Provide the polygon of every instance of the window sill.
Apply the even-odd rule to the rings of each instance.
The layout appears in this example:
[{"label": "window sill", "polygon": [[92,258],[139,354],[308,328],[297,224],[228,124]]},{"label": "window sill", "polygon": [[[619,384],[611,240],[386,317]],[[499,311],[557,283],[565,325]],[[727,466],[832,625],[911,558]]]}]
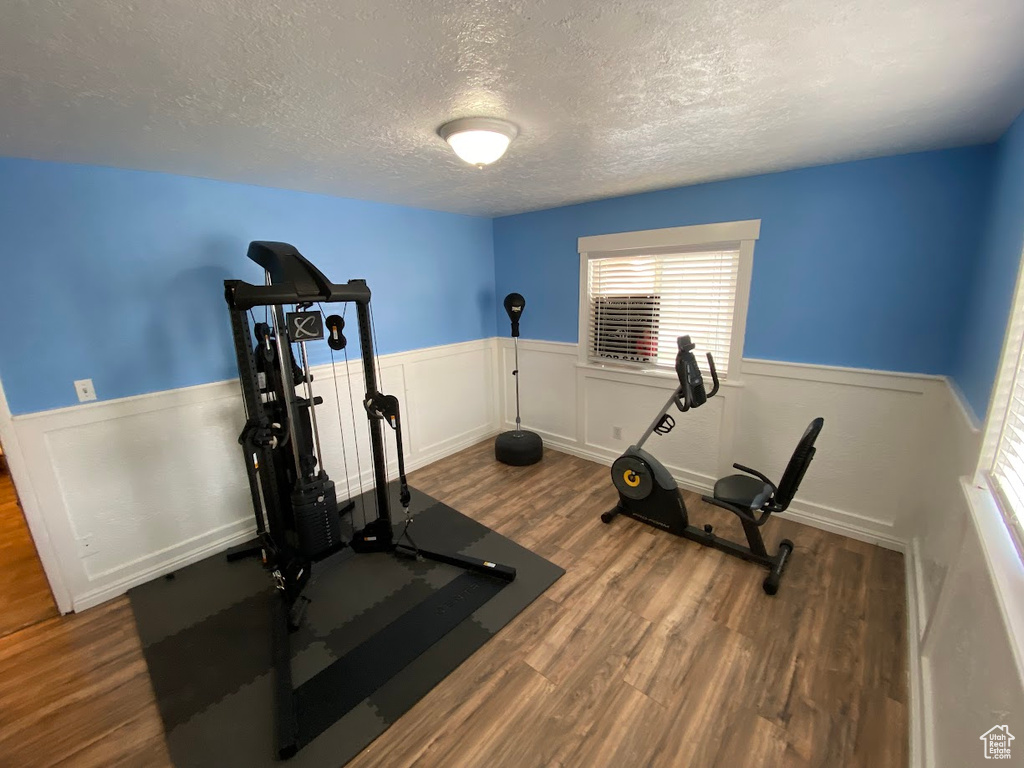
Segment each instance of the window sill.
[{"label": "window sill", "polygon": [[[662,368],[642,368],[626,365],[602,364],[589,362],[576,362],[576,370],[597,374],[596,378],[605,378],[615,380],[630,380],[652,386],[657,386],[667,389],[674,389],[679,386],[679,379],[674,371]],[[719,383],[723,389],[730,388],[736,389],[744,386],[741,381],[724,380]],[[710,390],[709,376],[705,376],[705,385]]]},{"label": "window sill", "polygon": [[989,487],[973,484],[968,477],[962,477],[961,483],[979,538],[982,550],[994,587],[1020,673],[1024,676],[1024,600],[1020,600],[1024,592],[1024,560],[1017,548],[1012,532],[1008,528],[997,499]]}]

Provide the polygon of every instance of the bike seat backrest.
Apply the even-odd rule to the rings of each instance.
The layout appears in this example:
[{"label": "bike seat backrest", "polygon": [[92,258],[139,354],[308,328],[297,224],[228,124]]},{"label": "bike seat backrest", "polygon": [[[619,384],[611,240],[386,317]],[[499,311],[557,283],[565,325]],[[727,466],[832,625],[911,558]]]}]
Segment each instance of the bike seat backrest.
[{"label": "bike seat backrest", "polygon": [[814,444],[823,426],[823,418],[819,417],[812,421],[801,438],[788,464],[780,482],[774,501],[777,506],[775,511],[781,511],[786,509],[794,497],[801,482],[816,452]]},{"label": "bike seat backrest", "polygon": [[690,407],[697,407],[703,405],[708,399],[701,372],[695,359],[693,352],[695,345],[688,336],[680,336],[677,341],[679,349],[676,360],[676,372],[683,390],[685,401]]}]

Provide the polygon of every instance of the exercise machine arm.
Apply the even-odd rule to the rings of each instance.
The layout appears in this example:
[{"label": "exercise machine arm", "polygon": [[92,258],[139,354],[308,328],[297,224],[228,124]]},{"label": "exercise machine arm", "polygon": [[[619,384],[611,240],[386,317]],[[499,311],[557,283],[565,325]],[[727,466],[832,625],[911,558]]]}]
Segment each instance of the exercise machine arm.
[{"label": "exercise machine arm", "polygon": [[405,511],[408,512],[411,495],[409,490],[406,476],[399,401],[395,395],[385,395],[379,392],[373,392],[368,395],[364,403],[365,408],[370,418],[385,421],[396,433],[396,442],[400,489],[400,501]]},{"label": "exercise machine arm", "polygon": [[734,463],[732,467],[741,471],[756,477],[771,487],[774,494],[778,490],[776,484],[762,473],[739,463]]}]

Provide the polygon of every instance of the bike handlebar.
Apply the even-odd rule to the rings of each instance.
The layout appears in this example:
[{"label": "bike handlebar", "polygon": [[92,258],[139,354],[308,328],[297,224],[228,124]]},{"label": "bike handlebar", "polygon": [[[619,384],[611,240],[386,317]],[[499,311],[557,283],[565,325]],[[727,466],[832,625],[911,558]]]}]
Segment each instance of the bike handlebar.
[{"label": "bike handlebar", "polygon": [[704,404],[708,398],[715,396],[721,387],[713,357],[710,352],[706,353],[713,385],[711,391],[707,392],[704,387],[703,376],[695,359],[692,351],[695,345],[688,336],[683,336],[678,339],[679,352],[676,361],[676,371],[680,384],[675,396],[675,403],[680,412],[686,412],[692,407],[698,407]]},{"label": "bike handlebar", "polygon": [[708,394],[708,398],[715,396],[719,390],[720,384],[717,374],[716,367],[711,353],[707,352],[706,354],[713,383],[713,388]]}]

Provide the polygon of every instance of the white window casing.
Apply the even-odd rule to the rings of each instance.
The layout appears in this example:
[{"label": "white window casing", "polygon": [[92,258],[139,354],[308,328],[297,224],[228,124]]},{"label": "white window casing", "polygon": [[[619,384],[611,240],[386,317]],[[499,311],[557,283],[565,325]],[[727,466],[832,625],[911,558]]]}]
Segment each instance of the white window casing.
[{"label": "white window casing", "polygon": [[1001,359],[986,422],[976,478],[976,484],[989,486],[1019,550],[1024,552],[1024,276],[1019,269],[1011,312],[1004,338]]},{"label": "white window casing", "polygon": [[579,363],[663,376],[674,367],[677,336],[690,334],[700,360],[707,351],[713,354],[721,379],[738,379],[742,356],[754,245],[759,235],[760,220],[752,220],[593,236],[579,238],[580,266]]}]

